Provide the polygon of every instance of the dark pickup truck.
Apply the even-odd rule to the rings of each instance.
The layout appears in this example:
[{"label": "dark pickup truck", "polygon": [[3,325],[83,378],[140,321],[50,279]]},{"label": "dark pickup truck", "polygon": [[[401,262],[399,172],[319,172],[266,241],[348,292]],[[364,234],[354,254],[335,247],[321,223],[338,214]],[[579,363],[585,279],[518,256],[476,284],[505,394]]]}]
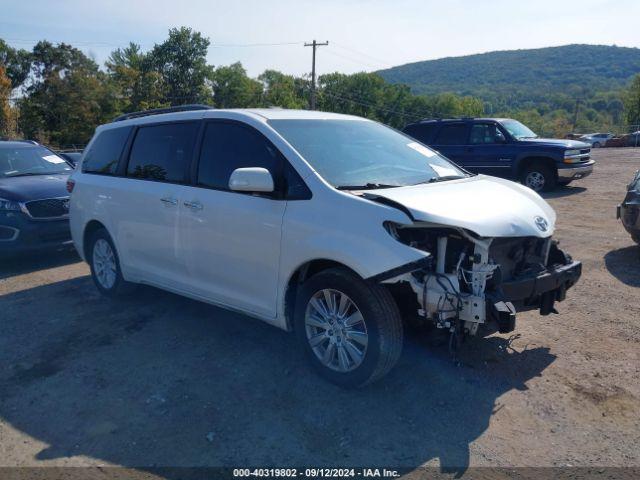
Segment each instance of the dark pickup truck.
[{"label": "dark pickup truck", "polygon": [[406,134],[433,148],[464,168],[472,172],[515,179],[538,192],[553,190],[558,184],[566,185],[574,180],[588,176],[593,170],[594,161],[590,159],[591,145],[578,141],[540,138],[526,126],[514,119],[490,118],[450,119],[423,120],[406,126],[403,130]]}]

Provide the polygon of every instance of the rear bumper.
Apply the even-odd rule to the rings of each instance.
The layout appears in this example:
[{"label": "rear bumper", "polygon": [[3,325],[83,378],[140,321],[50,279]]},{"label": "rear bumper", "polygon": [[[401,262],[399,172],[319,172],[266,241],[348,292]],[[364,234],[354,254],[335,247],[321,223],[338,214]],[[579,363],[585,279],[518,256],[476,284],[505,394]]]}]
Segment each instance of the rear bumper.
[{"label": "rear bumper", "polygon": [[565,265],[555,266],[538,275],[515,279],[501,284],[501,288],[504,300],[520,305],[525,308],[540,308],[540,313],[544,315],[552,312],[554,302],[564,300],[568,289],[576,284],[581,275],[582,265],[580,261],[572,261]]},{"label": "rear bumper", "polygon": [[574,166],[569,166],[558,168],[558,180],[572,180],[586,177],[592,173],[595,161],[591,160],[585,164],[581,164]]},{"label": "rear bumper", "polygon": [[64,247],[72,245],[68,219],[40,221],[31,220],[24,214],[20,212],[0,213],[0,255],[3,255]]}]

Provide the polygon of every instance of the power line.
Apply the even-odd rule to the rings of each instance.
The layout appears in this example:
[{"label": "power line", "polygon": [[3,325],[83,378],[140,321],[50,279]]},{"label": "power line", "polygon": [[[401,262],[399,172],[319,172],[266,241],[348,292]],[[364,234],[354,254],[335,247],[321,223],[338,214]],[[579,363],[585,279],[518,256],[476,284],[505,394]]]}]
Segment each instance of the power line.
[{"label": "power line", "polygon": [[347,56],[343,54],[329,50],[328,48],[327,53],[336,57],[344,59],[356,64],[363,65],[369,68],[377,68],[377,66],[357,60],[355,58]]},{"label": "power line", "polygon": [[[146,43],[128,42],[117,43],[93,41],[71,40],[45,40],[50,42],[50,43],[59,44],[63,43],[76,46],[89,47],[112,47],[119,48],[130,43],[135,43],[138,45],[148,47],[155,45],[155,44]],[[303,41],[290,41],[286,42],[254,43],[227,43],[211,44],[210,48],[240,48],[259,47],[282,46],[301,45]],[[44,40],[42,39],[30,39],[6,38],[2,38],[10,43],[34,44]]]},{"label": "power line", "polygon": [[358,55],[362,56],[367,57],[375,62],[388,68],[394,65],[390,63],[368,54],[344,45],[333,42],[335,43],[332,44],[344,50],[349,51]]}]

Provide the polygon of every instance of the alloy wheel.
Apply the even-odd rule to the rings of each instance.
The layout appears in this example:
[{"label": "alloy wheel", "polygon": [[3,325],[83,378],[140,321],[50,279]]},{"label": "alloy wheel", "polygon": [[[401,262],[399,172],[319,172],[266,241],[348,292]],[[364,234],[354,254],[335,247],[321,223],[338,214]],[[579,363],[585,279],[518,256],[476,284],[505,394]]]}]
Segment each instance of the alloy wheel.
[{"label": "alloy wheel", "polygon": [[527,174],[525,178],[525,185],[535,191],[538,192],[543,190],[545,185],[545,178],[543,174],[537,171],[532,171]]},{"label": "alloy wheel", "polygon": [[93,250],[93,266],[96,277],[100,285],[106,290],[110,290],[115,285],[117,276],[116,272],[117,270],[115,255],[111,246],[105,239],[101,238],[95,242]]},{"label": "alloy wheel", "polygon": [[324,289],[315,293],[308,302],[305,314],[305,328],[307,340],[313,352],[323,365],[338,372],[346,372],[354,370],[361,365],[365,357],[368,343],[368,335],[365,321],[359,309],[353,301],[345,293],[332,289]]}]

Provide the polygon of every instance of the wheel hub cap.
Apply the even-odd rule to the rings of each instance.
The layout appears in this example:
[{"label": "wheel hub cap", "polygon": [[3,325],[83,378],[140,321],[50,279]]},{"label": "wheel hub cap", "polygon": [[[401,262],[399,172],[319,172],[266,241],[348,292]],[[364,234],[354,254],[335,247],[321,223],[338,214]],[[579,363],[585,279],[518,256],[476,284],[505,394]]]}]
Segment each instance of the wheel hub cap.
[{"label": "wheel hub cap", "polygon": [[539,191],[542,190],[545,184],[545,180],[544,175],[539,172],[530,172],[526,177],[525,182],[526,186],[527,186],[535,191]]},{"label": "wheel hub cap", "polygon": [[109,243],[103,239],[98,239],[95,244],[93,250],[93,265],[96,277],[100,285],[107,290],[111,289],[114,285],[116,281],[116,265],[115,256]]},{"label": "wheel hub cap", "polygon": [[360,366],[365,356],[368,343],[368,336],[365,321],[360,311],[353,301],[345,294],[339,291],[331,289],[324,289],[315,293],[310,299],[305,312],[305,328],[307,340],[317,358],[327,367],[340,372],[348,372]]}]

